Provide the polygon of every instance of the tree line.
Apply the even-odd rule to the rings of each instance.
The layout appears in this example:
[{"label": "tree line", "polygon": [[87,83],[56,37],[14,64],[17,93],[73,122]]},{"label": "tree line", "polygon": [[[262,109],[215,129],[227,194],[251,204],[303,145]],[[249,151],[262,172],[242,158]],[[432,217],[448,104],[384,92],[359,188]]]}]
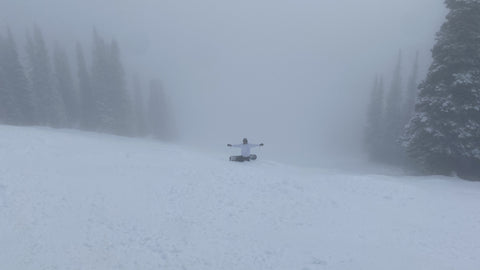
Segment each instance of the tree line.
[{"label": "tree line", "polygon": [[20,52],[10,28],[4,34],[0,34],[0,123],[12,125],[30,126],[35,125],[57,128],[71,128],[129,136],[151,136],[162,139],[168,139],[172,137],[171,119],[160,80],[151,80],[149,84],[149,94],[145,95],[139,78],[135,76],[129,85],[121,57],[119,45],[115,40],[107,41],[94,30],[92,46],[91,61],[87,62],[82,44],[77,42],[74,55],[76,67],[72,69],[71,61],[66,50],[56,43],[50,50],[39,27],[35,26],[27,33],[24,55]]},{"label": "tree line", "polygon": [[403,131],[403,127],[408,123],[409,119],[414,113],[414,106],[417,93],[417,84],[419,69],[419,56],[417,52],[408,80],[406,84],[403,81],[403,59],[402,52],[399,52],[397,62],[394,68],[391,82],[388,88],[385,85],[385,81],[383,75],[376,75],[370,98],[370,102],[367,114],[367,120],[365,136],[366,140],[366,144],[370,159],[374,161],[380,161],[392,164],[402,164],[406,161],[406,157],[399,141]]},{"label": "tree line", "polygon": [[405,91],[402,91],[401,80],[401,56],[397,64],[389,92],[385,94],[382,78],[376,78],[368,112],[366,134],[366,142],[368,153],[373,160],[382,161],[410,166],[429,174],[456,175],[466,179],[480,180],[480,0],[446,0],[445,4],[449,10],[446,20],[436,36],[436,42],[432,50],[433,61],[425,78],[419,85],[416,81],[418,74],[418,56]]}]

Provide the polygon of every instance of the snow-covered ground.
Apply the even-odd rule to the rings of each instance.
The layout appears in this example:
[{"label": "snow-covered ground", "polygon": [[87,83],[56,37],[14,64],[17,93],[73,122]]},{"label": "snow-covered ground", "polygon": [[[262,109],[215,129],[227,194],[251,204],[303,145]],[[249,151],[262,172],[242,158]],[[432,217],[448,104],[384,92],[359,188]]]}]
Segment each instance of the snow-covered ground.
[{"label": "snow-covered ground", "polygon": [[294,167],[260,159],[256,162],[239,164],[227,162],[228,149],[223,156],[189,151],[183,147],[150,141],[75,131],[0,126],[0,269],[65,269],[110,269],[273,270],[363,269],[368,270],[405,269],[439,270],[443,269],[480,270],[480,184],[443,177],[404,177],[331,172],[326,170]]}]

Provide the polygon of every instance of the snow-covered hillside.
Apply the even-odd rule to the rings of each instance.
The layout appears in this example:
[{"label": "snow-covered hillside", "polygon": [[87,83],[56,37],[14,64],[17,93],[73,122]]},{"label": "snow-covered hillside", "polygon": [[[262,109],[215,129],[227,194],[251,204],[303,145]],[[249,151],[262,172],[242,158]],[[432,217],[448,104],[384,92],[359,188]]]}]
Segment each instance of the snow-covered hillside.
[{"label": "snow-covered hillside", "polygon": [[0,126],[0,269],[62,269],[85,269],[94,270],[121,269],[262,270],[269,269],[280,270],[363,269],[368,270],[445,269],[480,270],[480,184],[441,177],[394,177],[375,175],[342,174],[288,166],[260,159],[256,162],[239,164],[226,161],[230,151],[223,156],[189,151],[182,147],[147,140],[126,138],[75,131],[40,128],[19,128]]}]

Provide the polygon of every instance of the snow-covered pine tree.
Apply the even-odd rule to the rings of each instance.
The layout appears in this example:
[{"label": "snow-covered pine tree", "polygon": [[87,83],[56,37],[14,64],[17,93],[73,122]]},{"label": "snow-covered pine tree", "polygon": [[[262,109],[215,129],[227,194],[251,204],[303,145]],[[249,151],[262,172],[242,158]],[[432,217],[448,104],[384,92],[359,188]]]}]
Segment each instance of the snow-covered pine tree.
[{"label": "snow-covered pine tree", "polygon": [[446,5],[449,10],[446,20],[437,34],[436,43],[432,50],[433,61],[426,78],[421,85],[415,113],[406,129],[405,140],[404,144],[410,156],[414,158],[430,172],[435,173],[448,174],[455,170],[461,176],[469,178],[480,178],[480,0],[445,0]]},{"label": "snow-covered pine tree", "polygon": [[398,57],[397,63],[395,67],[390,90],[387,95],[385,113],[384,136],[384,145],[385,155],[384,160],[393,163],[398,163],[403,161],[404,156],[399,140],[403,130],[404,122],[402,111],[403,100],[402,81],[402,53],[400,50]]},{"label": "snow-covered pine tree", "polygon": [[53,85],[53,81],[52,70],[47,48],[44,41],[43,36],[39,28],[35,25],[34,30],[34,36],[27,35],[27,51],[29,63],[31,85],[34,97],[35,111],[39,124],[48,125],[54,127],[62,127],[66,125],[65,108],[61,96]]},{"label": "snow-covered pine tree", "polygon": [[61,95],[65,108],[66,117],[69,127],[77,127],[79,123],[78,95],[75,88],[70,68],[70,66],[66,52],[62,49],[56,43],[54,51],[54,69],[55,85],[56,89]]},{"label": "snow-covered pine tree", "polygon": [[382,145],[383,137],[384,113],[384,99],[383,78],[376,75],[374,82],[374,86],[371,95],[370,103],[367,114],[367,122],[365,136],[366,141],[367,149],[370,159],[375,160],[381,160],[383,153]]},{"label": "snow-covered pine tree", "polygon": [[1,41],[0,42],[0,64],[3,68],[4,76],[5,92],[8,88],[8,93],[4,93],[2,96],[3,101],[7,104],[2,104],[2,106],[7,106],[3,109],[7,110],[8,119],[7,123],[18,125],[29,125],[33,124],[33,108],[31,92],[28,86],[28,81],[23,66],[21,65],[16,45],[10,29],[7,29],[7,38],[4,39],[0,37]]}]

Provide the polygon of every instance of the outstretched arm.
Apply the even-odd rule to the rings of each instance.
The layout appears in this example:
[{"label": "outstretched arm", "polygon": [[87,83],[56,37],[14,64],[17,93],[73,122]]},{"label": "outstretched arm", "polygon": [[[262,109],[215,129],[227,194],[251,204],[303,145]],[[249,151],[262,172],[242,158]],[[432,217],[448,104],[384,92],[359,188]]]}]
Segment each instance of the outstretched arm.
[{"label": "outstretched arm", "polygon": [[241,145],[242,144],[231,145],[233,144],[227,144],[228,147],[240,147]]},{"label": "outstretched arm", "polygon": [[258,144],[251,144],[252,147],[260,147],[265,145],[262,143]]}]

